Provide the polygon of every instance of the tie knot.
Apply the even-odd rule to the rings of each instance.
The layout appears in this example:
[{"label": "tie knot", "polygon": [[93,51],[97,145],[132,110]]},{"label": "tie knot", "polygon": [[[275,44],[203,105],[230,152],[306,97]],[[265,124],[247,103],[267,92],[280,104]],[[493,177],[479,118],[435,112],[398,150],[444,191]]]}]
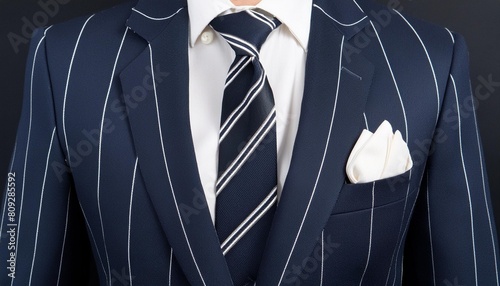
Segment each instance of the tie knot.
[{"label": "tie knot", "polygon": [[213,29],[220,33],[227,41],[234,50],[237,55],[258,56],[261,47],[271,32],[281,24],[276,18],[272,20],[260,13],[253,10],[247,10],[217,17],[210,23]]}]

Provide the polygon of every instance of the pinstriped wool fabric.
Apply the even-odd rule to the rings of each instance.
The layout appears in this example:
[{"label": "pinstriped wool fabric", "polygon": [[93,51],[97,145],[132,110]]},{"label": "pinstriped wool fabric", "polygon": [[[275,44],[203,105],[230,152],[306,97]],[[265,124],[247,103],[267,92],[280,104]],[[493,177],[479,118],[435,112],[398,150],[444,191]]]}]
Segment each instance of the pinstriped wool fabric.
[{"label": "pinstriped wool fabric", "polygon": [[276,113],[273,95],[264,70],[259,60],[259,50],[269,34],[281,23],[276,20],[271,20],[260,13],[252,10],[241,12],[218,17],[211,22],[212,27],[224,37],[235,52],[236,56],[227,75],[223,98],[219,146],[219,174],[217,184],[216,228],[221,244],[222,251],[225,256],[235,285],[245,285],[254,281],[276,207],[277,193]]},{"label": "pinstriped wool fabric", "polygon": [[[479,131],[474,111],[462,107],[472,100],[466,42],[460,34],[394,12],[390,22],[380,28],[378,16],[386,14],[387,7],[370,1],[335,0],[287,1],[288,7],[312,8],[299,127],[293,145],[293,154],[259,266],[256,285],[304,285],[309,286],[348,285],[445,285],[500,286],[498,240]],[[99,277],[90,285],[242,286],[232,282],[227,260],[254,229],[224,255],[211,216],[212,202],[202,197],[206,192],[197,167],[206,163],[196,157],[190,125],[190,72],[200,67],[220,76],[220,99],[232,54],[222,69],[211,62],[228,49],[219,37],[209,45],[196,41],[209,51],[222,49],[206,62],[189,48],[190,15],[184,0],[155,1],[143,0],[128,2],[101,12],[34,31],[27,64],[22,113],[0,213],[0,286],[80,285],[96,272]],[[362,129],[373,130],[385,119],[402,132],[415,163],[411,172],[370,183],[352,184],[345,182],[345,163]],[[267,38],[260,57],[266,69],[269,57],[275,56],[278,63],[286,62],[290,24],[286,13],[266,9],[285,24]],[[275,105],[281,115],[283,94],[275,87]],[[269,60],[270,85],[275,86],[270,69],[288,67]],[[352,51],[370,30],[370,39],[362,49]],[[248,216],[238,204],[234,216]],[[277,117],[277,132],[280,139],[280,124],[290,123]],[[264,148],[248,160],[256,163]],[[213,128],[216,136],[219,128],[218,117]],[[280,144],[279,157],[288,151]],[[249,258],[258,256],[259,244]],[[203,2],[189,1],[188,7]],[[280,3],[286,0],[262,1]],[[210,92],[200,96],[212,97]]]}]

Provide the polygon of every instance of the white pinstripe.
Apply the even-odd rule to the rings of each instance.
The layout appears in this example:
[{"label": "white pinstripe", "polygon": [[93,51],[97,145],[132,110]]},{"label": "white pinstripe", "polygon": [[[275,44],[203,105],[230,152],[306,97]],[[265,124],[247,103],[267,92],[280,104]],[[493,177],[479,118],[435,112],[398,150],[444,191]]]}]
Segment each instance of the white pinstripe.
[{"label": "white pinstripe", "polygon": [[449,34],[452,40],[453,44],[455,44],[455,39],[451,31],[447,28],[445,28],[446,30]]},{"label": "white pinstripe", "polygon": [[91,236],[100,262],[104,274],[107,282],[108,279],[107,272],[106,272],[102,258],[100,254],[98,246],[94,235],[91,227],[89,223],[86,215],[81,203],[79,203],[80,207],[81,210],[85,221]]},{"label": "white pinstripe", "polygon": [[166,20],[171,18],[177,14],[182,10],[185,8],[183,7],[179,9],[174,13],[173,14],[166,17],[162,17],[160,18],[149,16],[142,12],[138,10],[135,7],[131,10],[151,20],[159,21]]},{"label": "white pinstripe", "polygon": [[37,219],[37,225],[35,235],[34,248],[32,261],[29,280],[29,285],[31,285],[32,281],[32,276],[34,268],[34,265],[36,257],[38,240],[41,213],[43,205],[43,201],[46,182],[47,174],[49,166],[49,161],[52,148],[53,144],[54,134],[55,136],[56,127],[54,127],[52,133],[46,159],[46,163],[43,180],[40,198],[40,200]]},{"label": "white pinstripe", "polygon": [[367,120],[366,113],[363,113],[363,115],[365,122],[365,126],[368,131],[369,131],[368,121]]},{"label": "white pinstripe", "polygon": [[66,214],[65,229],[64,231],[63,242],[60,259],[58,275],[57,284],[55,285],[59,285],[61,272],[62,270],[62,265],[65,247],[66,238],[67,234],[68,221],[69,217],[69,213],[71,194],[71,187],[69,190],[67,203]]},{"label": "white pinstripe", "polygon": [[466,184],[469,204],[469,208],[471,225],[471,234],[473,251],[474,259],[474,268],[475,282],[476,286],[478,286],[477,267],[476,254],[475,237],[474,224],[473,211],[472,207],[470,190],[468,178],[464,160],[464,157],[462,147],[462,139],[461,118],[460,109],[458,97],[458,93],[456,88],[456,84],[453,75],[450,74],[450,78],[451,78],[455,93],[457,112],[459,137],[459,141],[461,157],[463,171]]},{"label": "white pinstripe", "polygon": [[172,183],[165,151],[163,139],[161,123],[158,106],[158,99],[155,80],[153,61],[153,53],[152,48],[149,42],[148,47],[150,51],[150,58],[151,70],[153,82],[153,87],[154,91],[156,108],[158,128],[159,132],[159,136],[161,144],[163,158],[167,175],[172,196],[173,197],[176,210],[181,227],[182,228],[185,240],[188,247],[193,260],[193,262],[197,270],[203,285],[207,286],[206,285],[205,281],[202,275],[195,257],[192,250],[189,239],[186,232],[184,224],[182,219],[177,201]]},{"label": "white pinstripe", "polygon": [[436,122],[437,123],[439,117],[440,105],[439,89],[435,72],[433,64],[431,60],[427,49],[420,36],[416,31],[415,29],[403,15],[398,11],[394,9],[393,9],[408,25],[412,30],[420,42],[424,50],[431,69],[435,85],[436,91],[437,101]]},{"label": "white pinstripe", "polygon": [[[7,210],[6,207],[7,202],[8,198],[7,194],[7,190],[5,190],[4,199],[3,209],[2,216],[0,223],[0,241],[1,243],[2,237],[4,221],[5,214]],[[16,154],[17,144],[17,140],[14,146],[13,156],[9,170],[12,174],[13,169],[13,165],[15,160]]]},{"label": "white pinstripe", "polygon": [[369,244],[367,258],[365,267],[362,275],[360,281],[359,286],[361,286],[363,282],[366,272],[368,268],[371,256],[372,241],[373,229],[374,212],[375,194],[375,182],[373,182],[372,185],[372,201],[370,217],[370,225],[369,240]]},{"label": "white pinstripe", "polygon": [[[19,212],[18,228],[17,233],[15,247],[15,257],[17,257],[18,245],[21,226],[21,222],[23,210],[24,200],[25,181],[26,175],[26,169],[28,156],[31,137],[32,118],[33,98],[33,83],[35,64],[37,59],[38,53],[39,48],[42,42],[45,38],[47,31],[53,26],[51,26],[45,30],[43,35],[39,41],[35,50],[33,62],[32,67],[30,83],[30,87],[29,120],[28,132],[24,162],[23,171],[23,181],[21,191],[21,200]],[[11,279],[11,286],[12,286],[14,281],[14,276]]]},{"label": "white pinstripe", "polygon": [[320,286],[323,286],[324,272],[324,230],[323,228],[321,235],[321,252],[322,250],[321,258],[321,265],[320,282]]},{"label": "white pinstripe", "polygon": [[[416,202],[416,199],[415,199],[409,214],[408,220],[406,225],[404,229],[403,228],[404,221],[404,217],[406,212],[408,193],[405,200],[405,207],[403,211],[402,221],[401,222],[400,231],[398,236],[400,239],[397,246],[394,250],[391,259],[390,267],[388,273],[388,275],[386,279],[386,285],[388,284],[393,262],[394,261],[394,257],[396,257],[396,260],[394,264],[396,269],[398,263],[399,253],[403,244],[403,239],[406,234],[410,219],[412,213]],[[395,270],[393,279],[393,283],[392,286],[396,285],[395,284],[397,274]],[[401,280],[402,278],[403,264],[403,260],[401,263]],[[409,182],[408,186],[408,190],[409,190],[410,184]],[[401,235],[401,230],[403,230],[403,233]],[[411,170],[410,172],[410,177],[411,175]]]},{"label": "white pinstripe", "polygon": [[[475,112],[473,112],[474,120],[475,124],[476,134],[480,164],[481,168],[481,172],[483,191],[483,197],[484,197],[488,220],[490,230],[490,234],[492,241],[493,254],[495,265],[495,271],[497,286],[499,286],[499,277],[497,269],[498,269],[498,265],[496,253],[495,239],[492,224],[491,213],[490,208],[488,204],[486,191],[485,178],[483,162],[480,139],[479,134],[479,129],[477,124],[477,120]],[[472,90],[471,93],[472,95]],[[473,102],[474,105],[474,101]]]},{"label": "white pinstripe", "polygon": [[133,174],[132,181],[130,197],[129,209],[128,222],[128,229],[127,250],[128,266],[129,270],[129,278],[130,286],[133,286],[132,275],[131,265],[130,252],[131,229],[132,208],[133,204],[133,199],[137,169],[138,161],[138,157],[136,157]]},{"label": "white pinstripe", "polygon": [[[372,204],[370,218],[370,226],[369,245],[367,259],[365,267],[362,275],[360,281],[359,286],[361,286],[368,267],[371,254],[372,241],[373,223],[374,205],[374,201],[375,197],[374,196],[375,182],[373,182],[372,189]],[[363,115],[365,122],[365,126],[367,131],[368,130],[369,132],[369,127],[366,115],[364,111]]]},{"label": "white pinstripe", "polygon": [[14,162],[16,157],[17,145],[17,139],[15,142],[13,153],[12,161],[10,167],[10,171],[14,170],[13,169]]},{"label": "white pinstripe", "polygon": [[[437,123],[439,116],[440,105],[439,90],[435,72],[433,65],[427,50],[421,38],[414,28],[409,22],[399,11],[395,10],[394,11],[399,14],[402,19],[407,23],[417,37],[421,44],[424,50],[428,60],[431,69],[435,84],[437,100],[437,104],[436,123]],[[399,245],[396,257],[396,263],[397,261],[399,256],[399,252],[401,248],[402,244],[401,240]],[[409,223],[409,221],[408,220],[405,230],[405,234]],[[393,285],[395,285],[395,281],[396,275],[394,275],[394,278]],[[410,213],[410,215],[413,211],[413,206]],[[452,37],[454,43],[454,39],[450,32],[450,34]],[[410,179],[411,177],[411,170],[410,172]],[[405,210],[406,208],[406,201],[405,203]],[[402,267],[403,263],[401,263]],[[401,278],[402,280],[402,276],[401,274]],[[405,212],[404,210],[403,215]]]},{"label": "white pinstripe", "polygon": [[[98,212],[99,216],[102,236],[103,242],[106,258],[109,276],[111,278],[111,270],[105,235],[100,200],[100,192],[101,170],[102,142],[103,134],[104,122],[107,106],[112,85],[115,76],[115,72],[118,61],[123,45],[125,39],[129,28],[126,28],[121,41],[114,64],[108,88],[104,104],[100,127],[99,138],[97,178],[97,186],[96,191]],[[109,282],[110,286],[112,282],[110,278]]]},{"label": "white pinstripe", "polygon": [[[400,274],[401,272],[400,277],[400,284],[398,285],[402,285],[403,281],[404,269],[404,253],[402,253],[401,265]],[[413,210],[413,206],[412,209],[410,212],[410,217]],[[406,230],[405,228],[404,237],[406,234]],[[416,201],[417,200],[413,201],[416,202]],[[393,285],[394,286],[394,282]]]},{"label": "white pinstripe", "polygon": [[358,1],[354,0],[353,1],[357,7],[358,7],[361,12],[366,13],[364,11],[357,2]]},{"label": "white pinstripe", "polygon": [[314,7],[318,9],[322,12],[328,17],[335,22],[343,26],[348,27],[353,26],[361,22],[367,18],[367,16],[362,17],[362,18],[355,22],[351,23],[343,23],[334,18],[325,11],[321,7],[316,4],[313,4],[313,8]]},{"label": "white pinstripe", "polygon": [[172,269],[173,253],[173,249],[171,248],[170,252],[169,267],[169,284],[167,285],[171,286],[171,279]]},{"label": "white pinstripe", "polygon": [[385,49],[383,45],[380,37],[377,30],[374,25],[372,21],[370,21],[370,23],[373,28],[377,38],[380,45],[385,59],[389,69],[392,78],[399,98],[402,109],[403,114],[405,123],[405,141],[408,142],[408,131],[407,118],[405,108],[402,99],[401,94],[399,89],[399,85],[398,85],[393,72],[392,67],[388,59]]},{"label": "white pinstripe", "polygon": [[[375,33],[387,64],[397,92],[402,109],[405,125],[405,141],[408,142],[409,135],[408,134],[408,127],[406,113],[398,85],[393,72],[392,67],[389,61],[384,47],[380,37],[377,30],[374,25],[372,21],[369,21]],[[404,206],[399,233],[398,237],[401,237],[401,232],[403,229],[404,220],[404,216],[406,212],[407,206],[410,187],[410,183],[409,182],[407,189]],[[389,269],[389,272],[387,277],[386,284],[387,285],[390,274],[392,268],[392,264],[396,250],[399,256],[399,250],[403,240],[400,240],[399,246],[395,248],[391,260],[391,265]],[[409,176],[409,180],[411,180],[412,174],[412,170],[410,170]],[[394,285],[396,275],[395,274],[393,285]],[[396,258],[396,264],[397,262],[397,256]]]},{"label": "white pinstripe", "polygon": [[295,239],[286,262],[281,275],[278,285],[280,285],[282,281],[288,265],[292,254],[294,250],[300,234],[304,223],[310,208],[319,180],[323,167],[331,136],[331,134],[335,117],[339,92],[342,66],[342,59],[343,51],[345,36],[342,36],[339,59],[338,74],[338,78],[335,98],[330,126],[329,131],[325,145],[323,157],[319,168],[317,177],[305,212]]},{"label": "white pinstripe", "polygon": [[427,175],[427,192],[426,196],[427,200],[427,204],[428,222],[429,238],[431,255],[431,259],[433,278],[433,285],[436,286],[436,278],[435,269],[434,252],[433,247],[432,232],[431,223],[430,210],[429,191],[429,186],[428,188],[429,183],[428,174]]},{"label": "white pinstripe", "polygon": [[94,14],[87,18],[87,19],[84,23],[81,29],[74,48],[70,63],[68,70],[68,73],[66,82],[64,95],[63,99],[62,118],[62,124],[65,144],[67,155],[68,164],[71,168],[70,161],[71,163],[69,149],[66,130],[66,123],[65,125],[66,118],[65,113],[66,115],[66,105],[69,83],[70,79],[74,60],[79,43],[83,32],[86,26],[89,21],[95,14]]}]

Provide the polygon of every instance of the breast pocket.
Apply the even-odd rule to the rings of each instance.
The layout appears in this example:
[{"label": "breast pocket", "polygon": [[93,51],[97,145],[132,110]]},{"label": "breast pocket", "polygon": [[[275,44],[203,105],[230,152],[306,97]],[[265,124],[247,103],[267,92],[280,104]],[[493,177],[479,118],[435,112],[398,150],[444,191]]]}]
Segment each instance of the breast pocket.
[{"label": "breast pocket", "polygon": [[410,171],[409,171],[397,176],[372,182],[356,184],[344,183],[332,213],[331,215],[358,211],[372,208],[372,191],[374,200],[373,203],[375,208],[397,202],[403,199],[413,191],[409,189],[410,177]]}]

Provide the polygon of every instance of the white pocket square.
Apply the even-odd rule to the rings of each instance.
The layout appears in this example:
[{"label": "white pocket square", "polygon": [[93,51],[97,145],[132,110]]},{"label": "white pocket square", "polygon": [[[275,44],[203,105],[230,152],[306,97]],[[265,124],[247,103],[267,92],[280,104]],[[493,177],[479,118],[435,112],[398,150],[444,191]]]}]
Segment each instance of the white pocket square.
[{"label": "white pocket square", "polygon": [[409,150],[399,131],[393,132],[391,124],[387,121],[383,121],[376,131],[373,133],[365,129],[361,134],[349,156],[346,168],[347,175],[351,183],[365,183],[400,175],[411,169],[413,165]]}]

